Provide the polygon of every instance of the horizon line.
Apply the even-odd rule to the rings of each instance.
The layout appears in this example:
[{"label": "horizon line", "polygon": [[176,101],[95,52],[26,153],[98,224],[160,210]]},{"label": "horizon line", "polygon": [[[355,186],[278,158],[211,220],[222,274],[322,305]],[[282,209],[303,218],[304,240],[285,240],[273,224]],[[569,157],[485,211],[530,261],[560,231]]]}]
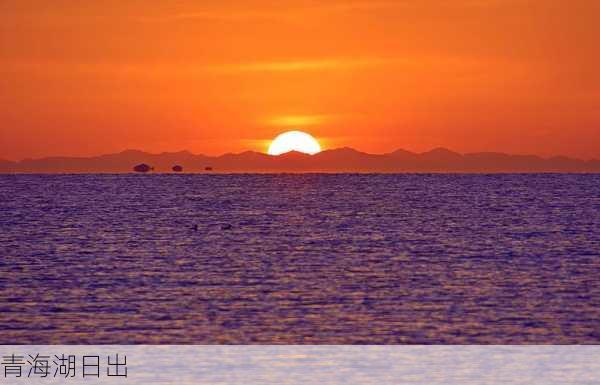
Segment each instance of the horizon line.
[{"label": "horizon line", "polygon": [[380,153],[373,153],[365,152],[349,146],[342,146],[344,147],[327,148],[313,155],[293,150],[279,155],[271,155],[265,152],[250,149],[237,152],[228,152],[217,155],[209,155],[202,153],[194,153],[187,149],[175,151],[152,152],[133,148],[128,148],[120,151],[105,153],[101,153],[94,155],[50,155],[38,157],[28,157],[17,160],[13,160],[0,157],[0,161],[6,161],[12,163],[19,163],[27,161],[35,161],[56,158],[68,158],[83,159],[114,155],[130,152],[137,152],[149,155],[161,155],[186,153],[193,156],[202,156],[212,158],[217,158],[229,155],[239,155],[247,153],[254,153],[264,155],[270,157],[279,157],[294,154],[312,157],[327,152],[345,150],[349,150],[366,155],[379,156],[391,155],[396,152],[400,151],[415,155],[421,155],[437,151],[443,151],[461,156],[477,154],[492,154],[512,156],[520,156],[524,157],[531,156],[547,160],[557,158],[563,158],[587,162],[600,160],[600,157],[584,158],[574,157],[560,154],[547,156],[529,153],[513,153],[498,151],[486,151],[460,152],[439,146],[423,152],[417,152],[399,148],[388,152]]}]

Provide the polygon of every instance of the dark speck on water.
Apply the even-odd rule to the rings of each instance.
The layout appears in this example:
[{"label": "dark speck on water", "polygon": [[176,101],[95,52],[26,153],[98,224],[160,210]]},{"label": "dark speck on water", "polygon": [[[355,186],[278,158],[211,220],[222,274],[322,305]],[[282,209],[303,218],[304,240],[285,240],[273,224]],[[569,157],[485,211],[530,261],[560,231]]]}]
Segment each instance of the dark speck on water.
[{"label": "dark speck on water", "polygon": [[69,344],[181,343],[185,344],[244,343],[278,344],[287,343],[459,343],[509,344],[536,343],[600,343],[600,175],[523,174],[519,175],[323,175],[319,174],[277,175],[156,175],[0,175],[0,343]]}]

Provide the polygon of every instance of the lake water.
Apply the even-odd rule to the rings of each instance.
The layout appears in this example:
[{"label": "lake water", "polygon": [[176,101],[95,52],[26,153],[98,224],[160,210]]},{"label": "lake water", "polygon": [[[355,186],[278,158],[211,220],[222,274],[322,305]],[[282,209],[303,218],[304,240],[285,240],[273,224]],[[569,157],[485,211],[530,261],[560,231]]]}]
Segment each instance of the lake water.
[{"label": "lake water", "polygon": [[533,343],[600,343],[600,175],[523,174],[519,175],[318,175],[125,175],[0,175],[0,343],[124,344],[128,343],[225,344],[450,343],[516,344]]}]

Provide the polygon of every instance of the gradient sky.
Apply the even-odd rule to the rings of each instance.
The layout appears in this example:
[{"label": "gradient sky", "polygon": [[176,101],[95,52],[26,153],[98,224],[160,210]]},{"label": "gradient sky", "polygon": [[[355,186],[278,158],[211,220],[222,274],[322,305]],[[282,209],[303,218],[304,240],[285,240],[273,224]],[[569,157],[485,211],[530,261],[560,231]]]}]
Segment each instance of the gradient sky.
[{"label": "gradient sky", "polygon": [[441,145],[461,152],[494,151],[548,155],[561,154],[585,158],[600,157],[600,0],[518,0],[278,1],[248,0],[239,1],[65,0],[1,0],[0,5],[0,158],[16,159],[54,155],[92,155],[135,148],[154,152],[188,150],[198,153],[215,154],[253,150],[266,151],[269,139],[288,129],[306,130],[317,137],[324,148],[348,146],[369,152],[381,153],[399,148],[422,152]]}]

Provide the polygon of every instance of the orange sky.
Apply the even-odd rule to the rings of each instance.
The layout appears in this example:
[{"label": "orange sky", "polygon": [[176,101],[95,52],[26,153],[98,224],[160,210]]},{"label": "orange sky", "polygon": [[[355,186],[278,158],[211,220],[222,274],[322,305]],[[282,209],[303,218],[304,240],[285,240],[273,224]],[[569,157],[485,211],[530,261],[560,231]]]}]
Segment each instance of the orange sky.
[{"label": "orange sky", "polygon": [[133,148],[156,152],[187,149],[195,153],[217,154],[252,149],[266,152],[267,141],[285,129],[303,129],[317,136],[324,148],[348,146],[377,154],[399,148],[422,152],[441,145],[461,152],[482,151],[569,155],[585,158],[600,157],[600,22],[600,1],[571,0],[447,0],[244,1],[62,0],[4,0],[0,2],[0,158],[15,159],[53,155],[91,155]]}]

